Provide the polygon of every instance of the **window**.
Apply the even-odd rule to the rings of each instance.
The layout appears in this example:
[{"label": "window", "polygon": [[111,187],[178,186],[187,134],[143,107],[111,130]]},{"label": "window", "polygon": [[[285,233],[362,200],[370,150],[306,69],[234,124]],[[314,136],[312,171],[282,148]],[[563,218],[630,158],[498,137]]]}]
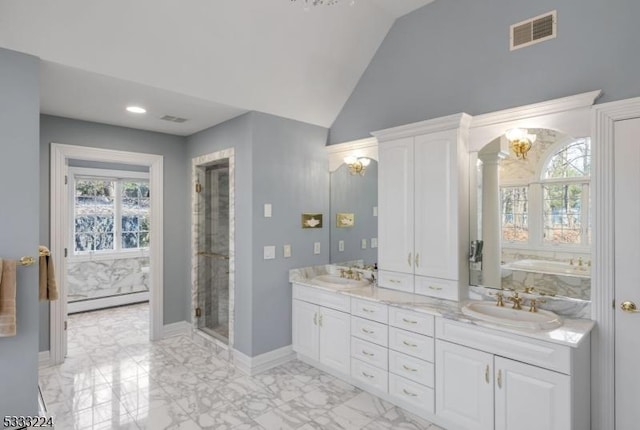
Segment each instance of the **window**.
[{"label": "window", "polygon": [[524,244],[535,247],[546,246],[587,247],[591,241],[591,230],[589,214],[590,202],[590,192],[591,149],[589,138],[573,139],[562,146],[542,163],[539,180],[525,185],[511,185],[500,188],[500,211],[503,242],[515,245]]},{"label": "window", "polygon": [[528,187],[504,187],[500,189],[502,237],[503,241],[518,242],[527,242],[529,234],[527,214],[528,216]]},{"label": "window", "polygon": [[590,241],[589,202],[589,191],[591,160],[591,151],[589,139],[579,139],[565,146],[559,151],[554,154],[543,168],[542,178],[543,202],[543,243],[579,245],[588,245]]},{"label": "window", "polygon": [[148,180],[144,178],[133,178],[121,179],[113,177],[98,176],[99,169],[78,169],[72,170],[74,196],[73,201],[73,232],[74,254],[79,255],[89,252],[118,252],[124,250],[148,248],[149,244],[149,191]]}]

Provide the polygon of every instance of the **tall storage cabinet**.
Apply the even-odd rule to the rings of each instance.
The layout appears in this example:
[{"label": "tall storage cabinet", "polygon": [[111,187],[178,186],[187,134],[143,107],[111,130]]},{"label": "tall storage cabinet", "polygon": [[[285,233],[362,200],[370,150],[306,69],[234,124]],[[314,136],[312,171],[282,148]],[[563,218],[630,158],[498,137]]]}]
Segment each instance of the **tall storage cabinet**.
[{"label": "tall storage cabinet", "polygon": [[465,114],[458,114],[442,118],[375,132],[379,142],[379,212],[378,216],[379,246],[379,284],[385,287],[443,298],[459,300],[461,288],[466,287],[468,282],[468,266],[466,260],[468,236],[468,153],[467,144],[468,128],[471,117]]}]

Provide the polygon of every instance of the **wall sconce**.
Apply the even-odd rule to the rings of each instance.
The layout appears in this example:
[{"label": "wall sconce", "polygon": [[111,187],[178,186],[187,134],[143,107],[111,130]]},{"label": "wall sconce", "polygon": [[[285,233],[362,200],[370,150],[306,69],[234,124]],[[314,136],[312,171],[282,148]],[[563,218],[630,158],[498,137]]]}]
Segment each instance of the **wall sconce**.
[{"label": "wall sconce", "polygon": [[531,148],[532,144],[536,141],[537,136],[534,134],[529,134],[527,129],[515,128],[506,131],[505,136],[510,141],[511,148],[516,155],[520,159],[526,159],[526,155]]},{"label": "wall sconce", "polygon": [[348,156],[344,158],[344,163],[348,166],[350,174],[353,175],[359,174],[360,176],[364,176],[366,168],[370,163],[371,159],[364,157]]}]

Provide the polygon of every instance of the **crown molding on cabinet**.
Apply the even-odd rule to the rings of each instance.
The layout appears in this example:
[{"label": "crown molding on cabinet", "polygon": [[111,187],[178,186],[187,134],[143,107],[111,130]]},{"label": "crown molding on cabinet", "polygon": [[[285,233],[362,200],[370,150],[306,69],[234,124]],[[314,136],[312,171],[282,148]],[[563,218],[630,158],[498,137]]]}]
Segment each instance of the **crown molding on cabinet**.
[{"label": "crown molding on cabinet", "polygon": [[473,117],[468,114],[464,113],[460,113],[418,122],[376,131],[370,133],[377,138],[379,142],[414,136],[459,128],[469,128]]}]

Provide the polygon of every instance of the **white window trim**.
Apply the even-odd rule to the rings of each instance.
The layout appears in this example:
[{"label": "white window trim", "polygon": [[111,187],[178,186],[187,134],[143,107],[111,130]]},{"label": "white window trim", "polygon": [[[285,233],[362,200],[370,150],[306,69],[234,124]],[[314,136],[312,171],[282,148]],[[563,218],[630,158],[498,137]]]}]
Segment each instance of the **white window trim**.
[{"label": "white window trim", "polygon": [[115,205],[114,234],[114,245],[115,249],[111,250],[93,251],[75,251],[75,230],[74,225],[75,219],[73,215],[70,217],[69,232],[69,243],[73,245],[68,258],[70,262],[115,260],[120,259],[135,258],[149,256],[149,247],[126,249],[121,249],[120,237],[122,232],[122,228],[120,216],[121,208],[120,181],[127,180],[140,180],[149,182],[149,172],[130,171],[107,169],[79,167],[69,167],[69,172],[70,186],[68,187],[69,193],[69,214],[75,214],[75,184],[78,177],[87,178],[102,178],[116,180],[115,196],[116,194]]}]

